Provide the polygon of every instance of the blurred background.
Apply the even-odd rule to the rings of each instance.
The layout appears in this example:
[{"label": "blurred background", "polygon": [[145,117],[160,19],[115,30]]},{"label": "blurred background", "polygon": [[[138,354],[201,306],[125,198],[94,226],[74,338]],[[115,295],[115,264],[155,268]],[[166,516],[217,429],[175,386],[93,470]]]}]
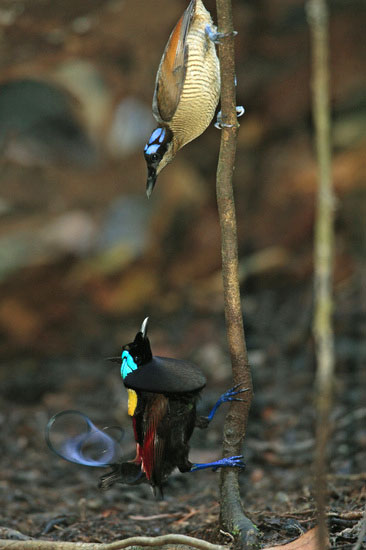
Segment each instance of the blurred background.
[{"label": "blurred background", "polygon": [[[160,176],[150,201],[145,196],[146,170],[142,149],[155,125],[150,109],[157,68],[170,32],[188,3],[184,0],[58,0],[0,0],[0,443],[3,479],[0,485],[7,511],[6,525],[19,528],[19,506],[25,516],[21,531],[38,534],[45,520],[39,508],[58,500],[60,481],[70,485],[64,513],[75,505],[75,476],[81,481],[79,499],[87,485],[94,496],[96,475],[56,459],[45,448],[43,434],[48,418],[59,410],[77,407],[96,421],[128,425],[125,396],[116,366],[104,360],[120,353],[121,346],[132,340],[145,316],[150,316],[150,337],[154,354],[190,359],[204,369],[209,383],[201,407],[206,410],[220,392],[230,386],[230,365],[226,345],[221,276],[220,237],[215,194],[215,176],[220,134],[212,125],[201,137],[185,147]],[[264,489],[273,493],[272,501],[281,508],[305,496],[305,479],[299,471],[310,473],[313,432],[312,384],[315,369],[311,335],[314,199],[317,184],[311,115],[309,34],[302,0],[238,0],[233,2],[237,63],[237,102],[247,110],[240,120],[235,183],[244,320],[256,395],[252,411],[247,444],[248,480],[244,482],[249,510],[268,509],[268,503],[259,502]],[[334,158],[333,173],[336,193],[335,322],[337,366],[331,470],[335,475],[352,475],[364,469],[366,444],[365,417],[366,347],[366,195],[365,4],[361,1],[334,0],[330,3],[331,83]],[[210,458],[220,453],[220,421],[215,431],[196,440],[193,451]],[[36,491],[53,480],[55,495]],[[215,1],[204,1],[215,20]],[[352,490],[344,496],[343,505],[350,507]],[[113,493],[108,503],[116,506],[120,493]],[[94,509],[97,515],[107,502],[102,500]],[[133,447],[130,433],[125,443]]]}]

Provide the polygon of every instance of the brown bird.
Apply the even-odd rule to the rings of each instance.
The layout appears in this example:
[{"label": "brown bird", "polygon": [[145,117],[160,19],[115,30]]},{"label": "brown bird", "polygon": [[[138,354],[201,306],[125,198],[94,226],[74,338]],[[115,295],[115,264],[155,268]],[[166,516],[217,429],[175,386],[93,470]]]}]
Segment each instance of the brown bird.
[{"label": "brown bird", "polygon": [[215,44],[221,36],[213,25],[211,16],[203,4],[202,0],[191,0],[187,8],[171,33],[158,69],[153,100],[153,114],[159,125],[152,133],[144,150],[144,154],[148,169],[147,188],[147,197],[151,195],[157,176],[183,146],[202,134],[212,120],[220,97],[220,73],[219,60],[216,53]]}]

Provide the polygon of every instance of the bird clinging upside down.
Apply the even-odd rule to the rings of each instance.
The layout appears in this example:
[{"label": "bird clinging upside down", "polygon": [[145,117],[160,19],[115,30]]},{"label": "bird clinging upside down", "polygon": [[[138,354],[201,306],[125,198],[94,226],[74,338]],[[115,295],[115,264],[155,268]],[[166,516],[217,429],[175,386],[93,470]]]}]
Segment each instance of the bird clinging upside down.
[{"label": "bird clinging upside down", "polygon": [[183,473],[207,468],[232,467],[244,468],[241,455],[203,464],[193,464],[188,460],[189,447],[188,443],[195,427],[206,428],[212,419],[218,407],[224,402],[236,400],[240,401],[239,394],[246,390],[235,387],[223,394],[219,399],[207,417],[197,417],[196,404],[201,391],[206,384],[206,380],[202,372],[190,362],[169,358],[153,356],[147,336],[147,319],[145,319],[133,342],[124,346],[121,359],[121,374],[124,384],[128,389],[128,413],[132,418],[136,447],[136,456],[134,461],[111,464],[113,470],[101,477],[100,487],[105,489],[117,482],[131,484],[147,482],[162,495],[162,485],[176,466]]},{"label": "bird clinging upside down", "polygon": [[183,146],[202,134],[212,120],[219,100],[220,92],[220,68],[215,46],[218,35],[212,21],[210,14],[204,6],[202,0],[191,0],[187,8],[171,33],[158,69],[153,100],[153,114],[159,125],[153,132],[144,150],[144,154],[148,169],[147,188],[147,196],[151,195],[157,176]]}]

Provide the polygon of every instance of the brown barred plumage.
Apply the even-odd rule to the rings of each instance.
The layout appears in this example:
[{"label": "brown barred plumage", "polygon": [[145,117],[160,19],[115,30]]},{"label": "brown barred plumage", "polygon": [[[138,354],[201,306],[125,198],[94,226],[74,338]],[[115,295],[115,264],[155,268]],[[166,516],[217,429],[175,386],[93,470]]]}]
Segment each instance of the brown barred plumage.
[{"label": "brown barred plumage", "polygon": [[178,150],[201,134],[212,121],[220,97],[220,70],[215,45],[206,33],[206,28],[215,29],[210,14],[204,6],[202,0],[192,0],[173,30],[167,44],[158,69],[153,102],[153,113],[160,126],[152,134],[145,148],[145,157],[148,167],[147,195],[151,194],[157,176],[166,165],[171,162]]}]

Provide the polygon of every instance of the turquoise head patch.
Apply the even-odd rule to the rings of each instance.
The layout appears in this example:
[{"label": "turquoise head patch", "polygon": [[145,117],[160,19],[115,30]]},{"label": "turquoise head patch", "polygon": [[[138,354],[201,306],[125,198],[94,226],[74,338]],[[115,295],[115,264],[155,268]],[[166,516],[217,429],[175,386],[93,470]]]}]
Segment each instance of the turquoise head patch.
[{"label": "turquoise head patch", "polygon": [[138,367],[130,353],[128,351],[124,350],[121,357],[122,357],[121,374],[122,378],[125,379],[127,375],[134,371],[135,369],[136,371]]}]

